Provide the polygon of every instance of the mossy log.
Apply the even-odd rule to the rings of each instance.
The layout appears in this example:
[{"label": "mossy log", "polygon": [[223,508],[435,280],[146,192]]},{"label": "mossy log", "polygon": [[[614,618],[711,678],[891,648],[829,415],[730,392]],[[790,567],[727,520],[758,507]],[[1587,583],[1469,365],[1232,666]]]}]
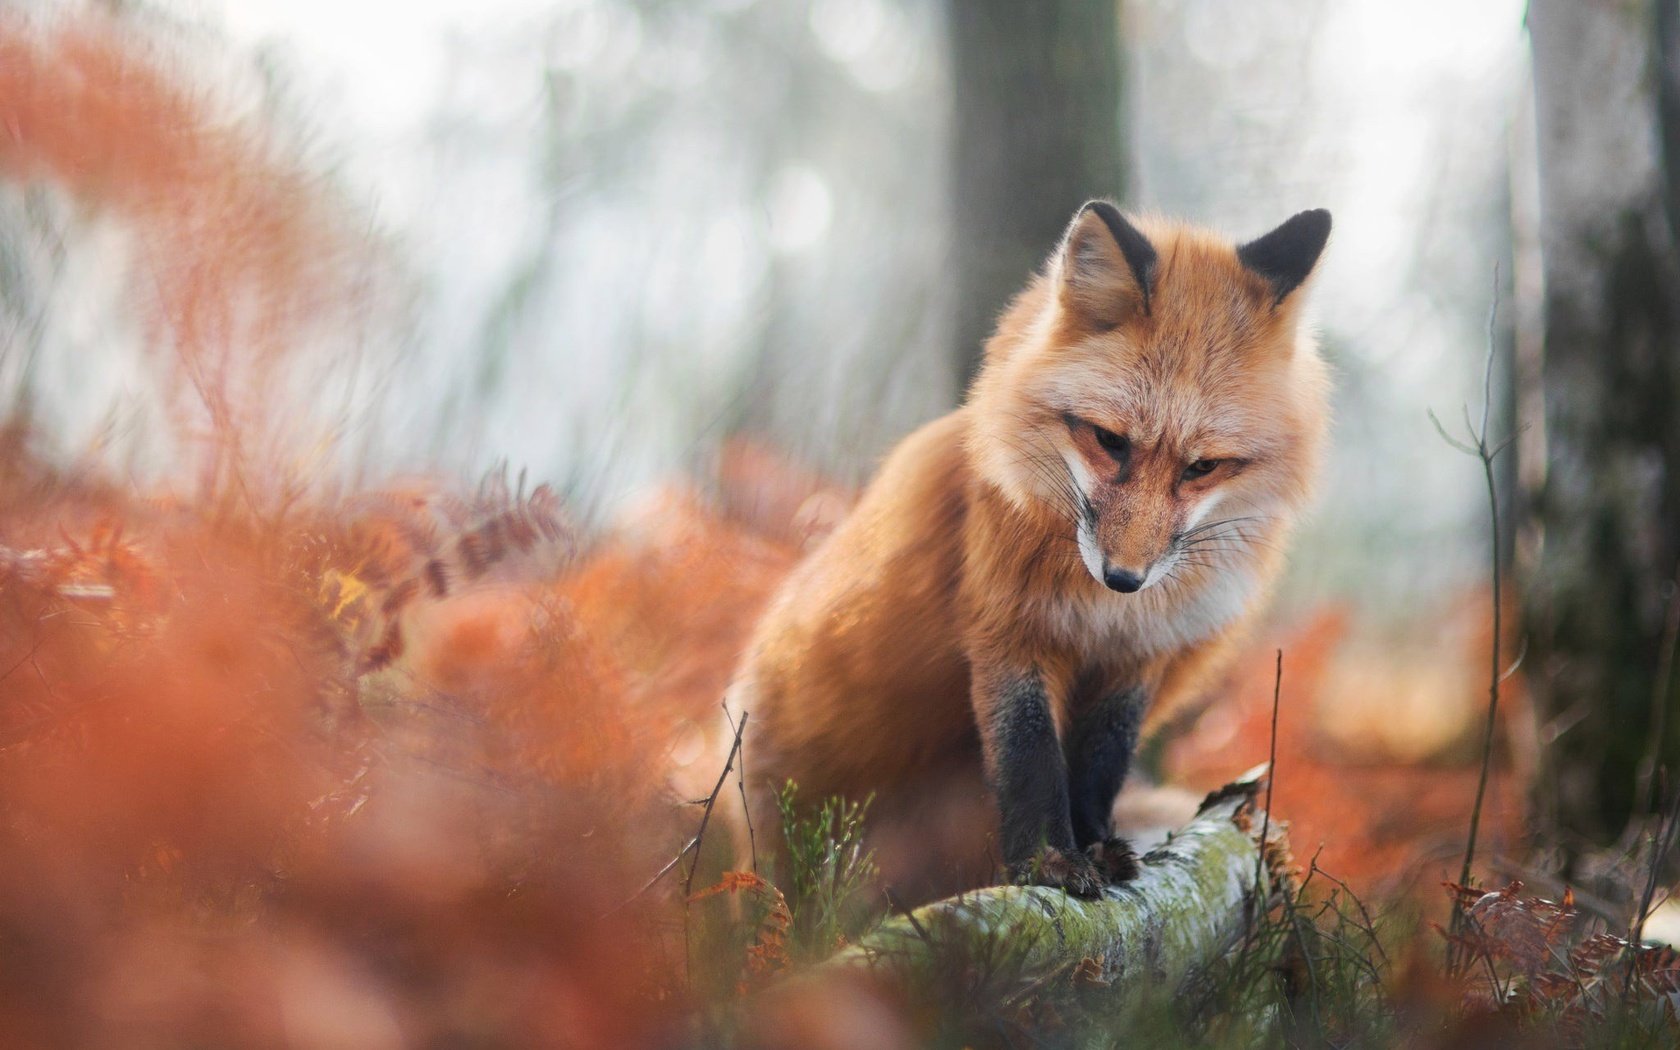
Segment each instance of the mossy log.
[{"label": "mossy log", "polygon": [[1280,883],[1271,858],[1282,857],[1280,826],[1271,824],[1268,836],[1274,844],[1262,865],[1260,838],[1267,823],[1254,802],[1266,771],[1263,766],[1209,796],[1194,819],[1142,858],[1140,877],[1087,901],[1047,887],[1006,886],[974,891],[889,918],[872,932],[825,963],[819,970],[869,968],[903,980],[936,979],[952,959],[1003,958],[1015,978],[1030,981],[1075,972],[1088,984],[1109,986],[1115,996],[1170,993],[1240,942],[1255,914],[1256,892],[1268,901]]}]

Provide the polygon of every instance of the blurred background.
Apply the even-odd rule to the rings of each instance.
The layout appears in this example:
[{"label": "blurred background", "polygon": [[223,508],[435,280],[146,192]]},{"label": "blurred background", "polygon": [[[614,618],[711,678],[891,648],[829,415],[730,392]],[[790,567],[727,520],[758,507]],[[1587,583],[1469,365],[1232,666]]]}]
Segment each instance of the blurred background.
[{"label": "blurred background", "polygon": [[[48,461],[173,492],[225,481],[236,460],[325,492],[415,474],[472,476],[497,463],[555,482],[574,516],[607,529],[676,477],[715,488],[729,443],[744,438],[845,489],[860,483],[900,435],[957,404],[991,322],[1084,200],[1098,195],[1252,237],[1305,207],[1329,207],[1337,223],[1311,301],[1336,380],[1336,442],[1321,506],[1297,548],[1278,623],[1333,609],[1352,639],[1317,695],[1329,742],[1373,760],[1464,755],[1479,727],[1487,633],[1492,538],[1480,464],[1443,441],[1427,413],[1458,435],[1486,409],[1490,441],[1516,441],[1497,461],[1499,563],[1529,585],[1508,594],[1506,658],[1522,653],[1538,713],[1517,699],[1519,768],[1557,742],[1540,809],[1589,837],[1620,826],[1666,750],[1677,538],[1674,220],[1680,209],[1673,4],[1346,0],[963,0],[424,0],[397,5],[321,0],[26,0],[8,5],[10,112],[0,147],[0,397]],[[20,59],[84,16],[118,28],[138,72],[50,88]],[[191,141],[201,173],[151,148],[189,108],[211,130]],[[224,424],[262,417],[230,459]],[[296,277],[282,301],[263,289],[276,268]],[[261,165],[273,184],[257,193],[239,166]],[[122,105],[157,89],[175,110]],[[211,285],[225,302],[206,312],[192,292]]]},{"label": "blurred background", "polygon": [[[1481,771],[1492,769],[1474,877],[1575,899],[1599,930],[1627,931],[1672,884],[1680,684],[1680,5],[1667,0],[580,0],[12,0],[0,3],[0,1025],[23,1046],[274,1045],[651,1045],[700,1003],[677,864],[695,827],[684,776],[721,784],[703,737],[759,608],[899,438],[958,404],[993,320],[1089,197],[1253,237],[1308,207],[1336,216],[1309,305],[1335,377],[1334,457],[1274,613],[1213,699],[1152,741],[1134,810],[1163,827],[1277,746],[1274,800],[1297,851],[1405,916],[1443,912],[1439,882],[1459,875]],[[1680,942],[1680,904],[1657,907],[1645,934]],[[712,977],[732,995],[744,970],[726,958]],[[1435,934],[1414,922],[1403,936],[1428,956]]]},{"label": "blurred background", "polygon": [[[1304,0],[954,5],[893,0],[501,0],[405,4],[162,0],[114,7],[158,38],[229,119],[267,120],[377,250],[388,310],[320,356],[334,368],[326,396],[310,368],[310,410],[339,421],[350,450],[341,467],[474,468],[501,459],[558,482],[600,518],[673,472],[705,472],[724,437],[750,433],[847,482],[859,482],[899,436],[955,404],[992,319],[1052,247],[1075,207],[1096,195],[1253,237],[1304,207],[1329,206],[1338,226],[1313,302],[1338,379],[1338,454],[1295,593],[1339,593],[1386,610],[1465,584],[1483,563],[1477,471],[1432,435],[1426,407],[1456,421],[1460,404],[1477,400],[1495,262],[1511,274],[1512,178],[1534,178],[1520,2],[1406,4]],[[95,445],[146,476],[177,465],[134,304],[130,231],[45,185],[7,182],[0,208],[8,254],[7,318],[3,390],[71,457]]]}]

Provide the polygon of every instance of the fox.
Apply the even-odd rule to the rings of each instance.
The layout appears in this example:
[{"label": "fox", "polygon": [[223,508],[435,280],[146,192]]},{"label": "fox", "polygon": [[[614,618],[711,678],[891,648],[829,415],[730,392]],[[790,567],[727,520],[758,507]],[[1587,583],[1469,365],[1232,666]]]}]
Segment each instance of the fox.
[{"label": "fox", "polygon": [[846,518],[789,573],[758,622],[727,695],[748,772],[746,814],[764,840],[775,835],[778,792],[791,781],[802,799],[869,800],[867,828],[882,882],[919,900],[989,884],[997,875],[1090,898],[1138,873],[1136,855],[1114,831],[1112,809],[1146,728],[1213,685],[1276,587],[1288,538],[1310,501],[1329,429],[1329,376],[1302,313],[1303,290],[1331,234],[1328,211],[1307,210],[1245,244],[1176,220],[1126,214],[1111,200],[1094,200],[1080,208],[1043,266],[1004,310],[961,407],[913,432],[889,453]]}]

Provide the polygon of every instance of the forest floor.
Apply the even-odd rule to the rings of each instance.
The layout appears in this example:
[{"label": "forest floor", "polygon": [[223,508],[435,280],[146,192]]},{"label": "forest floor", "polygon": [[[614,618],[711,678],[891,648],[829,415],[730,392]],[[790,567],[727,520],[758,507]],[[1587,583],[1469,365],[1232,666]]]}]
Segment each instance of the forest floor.
[{"label": "forest floor", "polygon": [[[1465,670],[1438,644],[1422,668],[1360,647],[1346,610],[1327,610],[1258,641],[1219,700],[1164,734],[1153,764],[1164,786],[1128,792],[1133,819],[1176,827],[1193,799],[1271,753],[1276,651],[1284,652],[1271,809],[1296,853],[1292,881],[1229,957],[1203,961],[1193,985],[1114,1026],[1114,977],[1091,972],[1024,973],[1000,947],[951,954],[935,988],[843,980],[788,998],[763,993],[862,936],[888,911],[859,840],[867,811],[815,799],[788,806],[793,868],[696,884],[689,851],[702,809],[671,792],[672,778],[720,781],[715,754],[696,746],[754,616],[781,575],[844,508],[847,496],[744,445],[728,454],[714,496],[674,487],[606,536],[582,537],[553,492],[494,475],[470,493],[422,483],[264,511],[229,499],[148,498],[43,466],[14,428],[0,477],[0,942],[0,1015],[19,1046],[404,1045],[1103,1045],[1148,1024],[1164,1039],[1223,1045],[1457,1045],[1486,1038],[1597,1047],[1671,1038],[1680,964],[1670,951],[1625,946],[1642,857],[1579,895],[1546,874],[1524,810],[1526,706],[1513,679],[1476,876],[1493,886],[1523,874],[1533,886],[1461,894],[1471,923],[1444,934],[1475,781],[1477,596],[1436,619]],[[1448,726],[1375,728],[1406,701],[1445,690],[1462,702],[1438,705]],[[668,601],[669,579],[684,579],[684,602]]]}]

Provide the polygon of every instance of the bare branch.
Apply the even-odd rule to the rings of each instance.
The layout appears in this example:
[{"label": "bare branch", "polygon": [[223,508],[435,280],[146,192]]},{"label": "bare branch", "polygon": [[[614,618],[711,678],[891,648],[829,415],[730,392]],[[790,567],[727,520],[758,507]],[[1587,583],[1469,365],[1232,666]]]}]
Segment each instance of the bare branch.
[{"label": "bare branch", "polygon": [[752,822],[751,811],[744,789],[745,761],[744,750],[739,746],[745,722],[745,713],[738,727],[728,711],[727,702],[722,707],[726,718],[735,734],[740,761],[737,767],[737,786],[739,791],[743,816],[748,832],[752,871],[758,874],[758,860],[756,850],[756,833]]},{"label": "bare branch", "polygon": [[742,737],[749,714],[744,711],[740,722],[734,725],[733,740],[723,768],[715,785],[706,799],[699,827],[695,836],[694,857],[685,875],[684,884],[684,897],[692,895],[692,883],[700,858],[700,848],[719,794],[733,768],[742,746]]}]

